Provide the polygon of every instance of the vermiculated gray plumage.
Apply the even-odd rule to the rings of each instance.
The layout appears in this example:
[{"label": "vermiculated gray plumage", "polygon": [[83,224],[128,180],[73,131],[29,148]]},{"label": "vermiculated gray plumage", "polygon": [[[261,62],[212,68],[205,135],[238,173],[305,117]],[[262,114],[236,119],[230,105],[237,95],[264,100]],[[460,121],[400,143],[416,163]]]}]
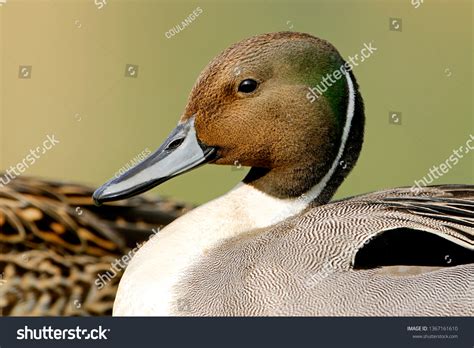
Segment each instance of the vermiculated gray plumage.
[{"label": "vermiculated gray plumage", "polygon": [[[178,302],[174,310],[176,315],[246,316],[252,315],[357,316],[363,315],[378,316],[469,316],[474,314],[474,267],[473,261],[474,237],[474,186],[457,185],[422,188],[417,194],[406,188],[388,190],[351,198],[316,207],[297,217],[289,219],[271,228],[253,231],[248,235],[230,240],[211,251],[204,259],[187,272],[185,278],[176,289]],[[471,263],[449,267],[449,259],[444,267],[412,266],[389,266],[366,269],[354,269],[354,261],[358,252],[376,236],[393,229],[404,229],[405,233],[420,231],[432,234],[465,248],[471,259]],[[431,246],[425,245],[427,251]]]}]

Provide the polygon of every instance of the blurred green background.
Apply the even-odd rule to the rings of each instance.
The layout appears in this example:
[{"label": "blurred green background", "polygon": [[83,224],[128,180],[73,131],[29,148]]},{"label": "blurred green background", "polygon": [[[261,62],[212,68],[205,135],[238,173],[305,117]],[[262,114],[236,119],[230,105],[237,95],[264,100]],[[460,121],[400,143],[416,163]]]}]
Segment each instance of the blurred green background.
[{"label": "blurred green background", "polygon": [[[92,0],[8,0],[0,8],[1,62],[0,168],[4,169],[19,162],[49,134],[54,134],[61,142],[38,160],[23,174],[58,179],[67,179],[97,185],[101,184],[146,148],[153,151],[175,125],[184,108],[188,94],[197,76],[210,59],[232,43],[259,33],[291,30],[311,33],[333,43],[344,57],[358,53],[365,42],[372,42],[377,52],[354,70],[365,100],[367,121],[365,143],[359,163],[336,195],[340,197],[396,186],[410,186],[427,173],[430,167],[443,162],[474,133],[473,96],[473,2],[468,0],[426,1],[417,8],[408,0],[386,1],[198,1]],[[201,203],[224,193],[244,177],[246,170],[210,165],[174,179],[157,188],[152,192],[191,202]],[[467,155],[447,174],[434,183],[474,183],[474,152]],[[165,33],[188,17],[199,6],[203,12],[183,31],[168,39]],[[19,65],[32,66],[30,79],[19,78]],[[401,125],[389,124],[390,111],[402,112]],[[138,65],[138,77],[125,77],[126,64]],[[401,18],[401,31],[389,30],[390,18]]]}]

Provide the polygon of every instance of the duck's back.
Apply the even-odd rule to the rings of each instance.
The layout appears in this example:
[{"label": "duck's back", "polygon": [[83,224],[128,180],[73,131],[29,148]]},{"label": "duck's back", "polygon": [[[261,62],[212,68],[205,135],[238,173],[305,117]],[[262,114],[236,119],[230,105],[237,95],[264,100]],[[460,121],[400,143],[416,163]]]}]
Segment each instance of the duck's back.
[{"label": "duck's back", "polygon": [[409,189],[396,189],[352,198],[313,208],[301,215],[266,229],[252,231],[243,237],[231,239],[209,252],[204,259],[187,271],[188,276],[176,287],[176,304],[173,314],[180,315],[374,315],[472,315],[474,311],[473,275],[474,271],[473,239],[474,233],[474,186],[440,186],[422,189],[416,195]]}]

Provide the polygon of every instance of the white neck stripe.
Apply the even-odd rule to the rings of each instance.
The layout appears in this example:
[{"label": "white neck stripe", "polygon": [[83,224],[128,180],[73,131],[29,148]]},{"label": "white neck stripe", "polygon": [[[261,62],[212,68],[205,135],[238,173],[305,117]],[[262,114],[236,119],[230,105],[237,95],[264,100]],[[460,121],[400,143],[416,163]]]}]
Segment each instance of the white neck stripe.
[{"label": "white neck stripe", "polygon": [[339,148],[338,153],[331,167],[324,177],[322,178],[320,182],[311,188],[305,195],[305,200],[309,203],[315,199],[321,194],[331,178],[340,162],[343,155],[350,131],[355,109],[355,93],[353,83],[347,70],[345,73],[347,82],[348,90],[348,104],[346,114],[346,119],[341,140],[341,144]]}]

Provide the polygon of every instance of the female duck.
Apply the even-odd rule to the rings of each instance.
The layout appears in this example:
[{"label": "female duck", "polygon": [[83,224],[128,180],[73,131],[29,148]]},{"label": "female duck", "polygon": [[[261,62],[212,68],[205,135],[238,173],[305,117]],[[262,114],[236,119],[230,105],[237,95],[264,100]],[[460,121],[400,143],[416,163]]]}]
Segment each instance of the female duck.
[{"label": "female duck", "polygon": [[[140,164],[97,190],[93,195],[97,203],[126,198],[143,192],[173,177],[207,162],[232,165],[236,162],[252,168],[243,181],[228,193],[192,211],[170,224],[137,253],[122,278],[114,306],[114,315],[468,315],[473,313],[472,295],[474,212],[474,186],[445,186],[424,188],[415,193],[405,187],[328,203],[357,160],[363,140],[364,111],[362,99],[353,75],[349,71],[313,103],[307,97],[308,88],[317,85],[325,75],[339,69],[345,62],[331,44],[307,34],[285,32],[260,35],[233,45],[211,61],[199,77],[178,125],[159,149]],[[447,264],[444,258],[448,253],[454,262]]]},{"label": "female duck", "polygon": [[94,206],[91,197],[93,190],[89,187],[68,182],[56,182],[21,176],[0,187],[0,316],[64,316],[110,315],[121,274],[120,269],[112,266],[138,244],[146,240],[150,234],[173,220],[191,207],[169,201],[137,197],[114,204],[100,210]]}]

